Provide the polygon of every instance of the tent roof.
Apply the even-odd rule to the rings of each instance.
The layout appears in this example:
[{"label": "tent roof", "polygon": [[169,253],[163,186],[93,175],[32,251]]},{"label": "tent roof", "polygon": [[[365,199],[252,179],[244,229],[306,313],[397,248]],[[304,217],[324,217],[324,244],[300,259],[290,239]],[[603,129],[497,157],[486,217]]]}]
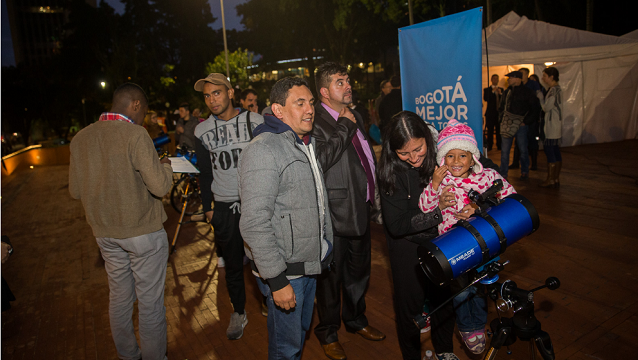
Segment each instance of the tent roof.
[{"label": "tent roof", "polygon": [[[569,28],[540,21],[530,20],[526,17],[521,17],[512,11],[486,28],[488,51],[490,66],[526,63],[532,63],[536,64],[551,61],[557,62],[591,60],[638,53],[638,41],[630,37],[618,37]],[[483,44],[483,65],[487,64],[485,54],[485,44]]]},{"label": "tent roof", "polygon": [[636,30],[635,30],[626,34],[622,35],[621,38],[632,39],[638,40],[638,29]]}]

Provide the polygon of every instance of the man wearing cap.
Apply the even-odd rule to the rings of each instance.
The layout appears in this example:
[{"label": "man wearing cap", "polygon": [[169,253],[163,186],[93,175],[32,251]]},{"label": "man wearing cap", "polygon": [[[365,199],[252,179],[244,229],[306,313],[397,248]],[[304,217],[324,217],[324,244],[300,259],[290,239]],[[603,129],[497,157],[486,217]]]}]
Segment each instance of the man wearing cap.
[{"label": "man wearing cap", "polygon": [[[224,257],[227,288],[234,311],[231,315],[226,337],[231,340],[241,338],[247,319],[244,307],[246,299],[243,272],[244,243],[239,229],[241,209],[238,188],[238,170],[240,154],[253,137],[253,129],[263,123],[263,117],[255,113],[232,107],[231,99],[234,95],[234,89],[226,77],[219,73],[211,73],[206,78],[198,80],[194,86],[195,90],[203,93],[205,102],[211,112],[210,117],[195,128],[196,148],[200,173],[200,183],[202,204],[206,217],[213,227],[215,240]],[[215,211],[211,210],[213,199],[215,203]]]},{"label": "man wearing cap", "polygon": [[508,177],[509,154],[515,137],[517,146],[520,151],[521,179],[529,179],[528,132],[528,126],[533,120],[538,117],[539,102],[533,91],[529,88],[522,85],[522,73],[519,71],[514,71],[506,74],[510,85],[503,94],[499,108],[500,116],[500,127],[502,140],[500,173],[504,178]]}]

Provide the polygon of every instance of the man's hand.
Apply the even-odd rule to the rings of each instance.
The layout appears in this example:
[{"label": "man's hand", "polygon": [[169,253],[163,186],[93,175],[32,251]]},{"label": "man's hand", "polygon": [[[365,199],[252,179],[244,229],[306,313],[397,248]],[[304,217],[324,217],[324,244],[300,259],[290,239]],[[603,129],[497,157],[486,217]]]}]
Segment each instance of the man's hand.
[{"label": "man's hand", "polygon": [[213,216],[214,210],[212,210],[207,212],[206,211],[205,215],[209,223],[211,222]]},{"label": "man's hand", "polygon": [[176,135],[177,134],[181,134],[184,133],[184,127],[179,125],[178,125],[175,130]]},{"label": "man's hand", "polygon": [[296,297],[292,286],[289,284],[282,289],[272,292],[273,299],[275,304],[279,307],[283,309],[288,310],[293,309],[296,305]]},{"label": "man's hand", "polygon": [[441,194],[439,198],[439,208],[441,211],[448,207],[454,206],[456,203],[455,199],[455,195],[452,189],[455,185],[448,185],[442,189]]},{"label": "man's hand", "polygon": [[170,159],[168,157],[164,157],[160,159],[160,163],[163,164],[169,164],[170,166],[171,162]]},{"label": "man's hand", "polygon": [[356,124],[356,119],[354,115],[346,105],[340,112],[338,117],[344,117],[349,119],[354,123]]}]

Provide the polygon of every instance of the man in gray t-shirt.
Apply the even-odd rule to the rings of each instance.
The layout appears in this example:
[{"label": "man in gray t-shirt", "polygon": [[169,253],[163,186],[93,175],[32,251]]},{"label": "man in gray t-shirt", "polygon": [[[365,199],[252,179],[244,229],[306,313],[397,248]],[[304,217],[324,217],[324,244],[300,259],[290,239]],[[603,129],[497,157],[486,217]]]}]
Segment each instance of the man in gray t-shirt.
[{"label": "man in gray t-shirt", "polygon": [[[206,104],[211,112],[210,117],[195,128],[196,148],[200,173],[200,182],[202,205],[206,216],[214,229],[215,241],[221,250],[225,264],[227,287],[234,311],[226,334],[229,339],[239,339],[243,334],[243,328],[248,323],[244,309],[246,299],[243,272],[244,243],[239,230],[239,223],[241,212],[237,173],[241,151],[246,147],[253,137],[252,130],[263,122],[263,117],[256,113],[233,108],[231,101],[235,92],[230,83],[223,74],[211,73],[204,79],[198,80],[195,84],[195,90],[203,93]],[[214,212],[212,208],[213,199],[215,203]]]}]

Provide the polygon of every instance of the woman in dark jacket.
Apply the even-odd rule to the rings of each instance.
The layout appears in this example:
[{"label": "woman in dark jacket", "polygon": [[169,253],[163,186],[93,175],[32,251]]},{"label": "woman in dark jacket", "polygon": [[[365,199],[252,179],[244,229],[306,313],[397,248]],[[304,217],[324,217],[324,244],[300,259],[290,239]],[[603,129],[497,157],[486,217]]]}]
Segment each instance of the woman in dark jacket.
[{"label": "woman in dark jacket", "polygon": [[[440,199],[440,207],[429,213],[422,213],[418,205],[420,195],[432,176],[436,163],[436,131],[415,114],[408,111],[403,111],[394,116],[385,130],[383,138],[383,146],[378,169],[378,183],[381,199],[386,238],[388,243],[394,290],[394,301],[399,342],[404,359],[421,359],[420,332],[411,319],[422,312],[426,297],[430,302],[430,308],[435,308],[453,295],[448,287],[439,287],[430,282],[420,268],[417,249],[420,244],[430,241],[438,236],[437,226],[442,220],[441,210],[453,204],[454,198],[450,193],[443,191]],[[453,353],[454,312],[451,303],[434,313],[431,319],[433,345],[439,359],[458,359]]]}]

